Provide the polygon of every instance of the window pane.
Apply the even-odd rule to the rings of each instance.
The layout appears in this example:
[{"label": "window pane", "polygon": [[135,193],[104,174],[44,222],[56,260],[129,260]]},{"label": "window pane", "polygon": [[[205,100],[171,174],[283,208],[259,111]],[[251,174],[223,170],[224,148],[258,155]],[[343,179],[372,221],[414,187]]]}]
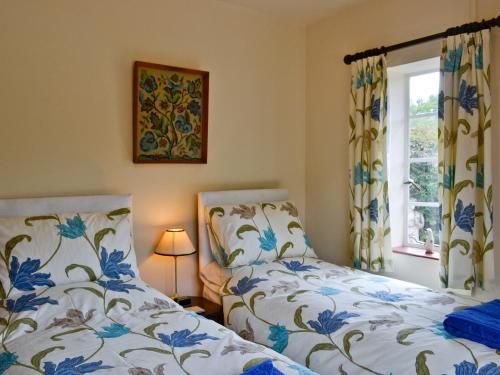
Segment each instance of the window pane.
[{"label": "window pane", "polygon": [[410,88],[409,86],[410,94],[410,117],[414,115],[426,113],[437,113],[438,105],[439,77],[439,72],[434,72],[432,73],[417,75],[410,78]]},{"label": "window pane", "polygon": [[431,157],[437,157],[438,151],[438,119],[436,115],[432,114],[431,115],[421,116],[413,118],[410,118],[409,129],[409,150],[410,158]]},{"label": "window pane", "polygon": [[410,205],[408,209],[408,244],[424,244],[427,238],[426,231],[427,228],[431,228],[433,232],[434,243],[439,246],[439,207],[432,207],[414,206]]},{"label": "window pane", "polygon": [[410,186],[410,202],[438,202],[438,176],[437,162],[410,162],[410,176],[421,189],[420,191],[413,186]]}]

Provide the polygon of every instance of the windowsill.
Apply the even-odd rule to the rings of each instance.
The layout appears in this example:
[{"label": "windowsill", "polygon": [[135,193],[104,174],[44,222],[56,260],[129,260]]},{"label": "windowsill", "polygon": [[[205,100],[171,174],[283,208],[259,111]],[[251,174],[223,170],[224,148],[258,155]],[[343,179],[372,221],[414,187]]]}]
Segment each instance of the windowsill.
[{"label": "windowsill", "polygon": [[402,246],[400,247],[396,247],[391,250],[395,253],[402,254],[412,256],[429,259],[435,260],[439,260],[440,258],[440,254],[438,251],[434,251],[433,254],[426,254],[424,249],[420,248]]}]

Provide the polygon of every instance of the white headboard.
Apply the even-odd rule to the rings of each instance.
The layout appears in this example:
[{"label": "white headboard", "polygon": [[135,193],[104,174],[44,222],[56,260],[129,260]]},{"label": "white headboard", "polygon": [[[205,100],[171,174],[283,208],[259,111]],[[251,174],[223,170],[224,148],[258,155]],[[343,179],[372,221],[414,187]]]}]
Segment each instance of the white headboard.
[{"label": "white headboard", "polygon": [[198,231],[199,253],[199,270],[214,260],[210,248],[210,244],[205,217],[205,207],[213,205],[224,204],[255,203],[266,201],[279,201],[288,199],[288,189],[258,189],[254,190],[232,190],[226,191],[204,192],[198,193]]},{"label": "white headboard", "polygon": [[124,207],[132,207],[132,195],[96,195],[92,196],[76,196],[37,198],[0,199],[0,217],[6,217],[53,214],[58,213],[83,212],[89,212],[108,211]]}]

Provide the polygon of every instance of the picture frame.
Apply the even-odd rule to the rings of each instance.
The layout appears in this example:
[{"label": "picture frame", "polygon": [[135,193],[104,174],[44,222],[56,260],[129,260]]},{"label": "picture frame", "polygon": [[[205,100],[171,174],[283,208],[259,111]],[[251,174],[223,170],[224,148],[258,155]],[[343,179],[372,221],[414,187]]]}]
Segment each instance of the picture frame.
[{"label": "picture frame", "polygon": [[207,164],[209,83],[209,72],[205,71],[137,61],[134,63],[133,84],[133,163],[194,163]]}]

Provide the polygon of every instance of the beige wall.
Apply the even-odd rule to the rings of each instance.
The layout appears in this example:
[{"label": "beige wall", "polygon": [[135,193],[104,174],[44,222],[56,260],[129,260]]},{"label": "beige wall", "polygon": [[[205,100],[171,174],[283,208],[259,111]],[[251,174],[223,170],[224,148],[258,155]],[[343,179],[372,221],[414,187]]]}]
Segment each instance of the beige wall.
[{"label": "beige wall", "polygon": [[[288,187],[301,209],[305,208],[305,30],[283,25],[254,12],[213,0],[0,0],[0,197],[16,197],[114,193],[133,193],[136,248],[143,278],[157,288],[168,293],[172,291],[172,261],[150,254],[162,230],[169,225],[184,225],[195,241],[196,192],[205,190],[256,187]],[[133,60],[137,60],[210,70],[209,148],[207,165],[136,165],[132,164],[132,100],[131,93]],[[196,293],[196,257],[184,257],[180,262],[180,293]]]},{"label": "beige wall", "polygon": [[[307,29],[306,150],[306,202],[309,232],[315,247],[323,258],[340,263],[351,264],[348,249],[348,189],[347,180],[348,158],[347,127],[350,68],[343,63],[343,55],[383,45],[388,45],[443,31],[447,28],[478,19],[495,17],[500,14],[500,2],[496,0],[370,0],[345,9]],[[399,270],[395,276],[433,285],[437,274],[437,262],[429,263],[427,270],[409,256],[395,256],[395,263]],[[495,109],[494,118],[498,118],[500,103],[499,87],[500,73],[497,68],[500,61],[500,29],[496,28],[492,33],[493,100]],[[495,164],[496,218],[500,217],[500,163]],[[500,128],[496,126],[494,132],[494,144],[500,143]],[[500,275],[500,251],[496,251],[496,272]],[[497,228],[495,242],[500,244],[500,228]],[[499,160],[500,152],[496,146],[494,159]],[[415,267],[407,266],[413,262]]]}]

